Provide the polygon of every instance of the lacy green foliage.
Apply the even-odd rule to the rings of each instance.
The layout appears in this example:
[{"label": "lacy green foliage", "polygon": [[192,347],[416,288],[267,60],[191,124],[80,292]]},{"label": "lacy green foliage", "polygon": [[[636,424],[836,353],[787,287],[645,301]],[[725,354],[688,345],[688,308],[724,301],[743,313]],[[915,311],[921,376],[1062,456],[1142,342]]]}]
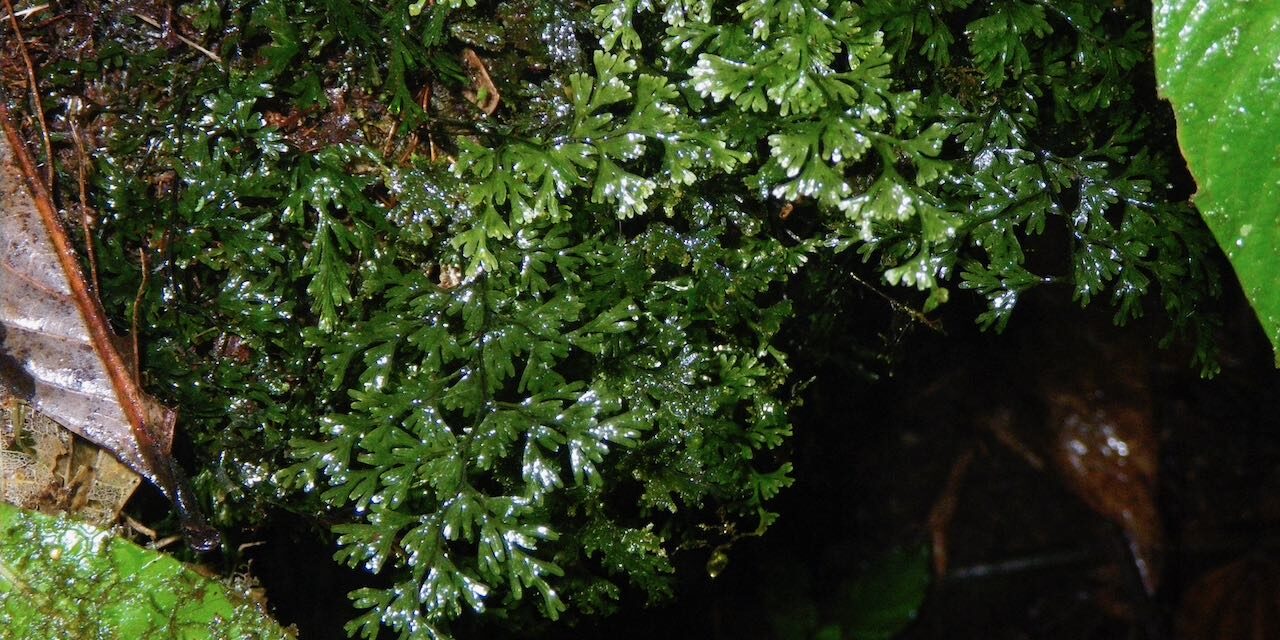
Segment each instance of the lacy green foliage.
[{"label": "lacy green foliage", "polygon": [[86,524],[22,510],[0,502],[0,618],[6,638],[113,638],[214,640],[219,639],[282,639],[292,637],[270,620],[263,611],[244,596],[190,570],[172,558],[147,550]]},{"label": "lacy green foliage", "polygon": [[[767,239],[730,236],[737,229],[725,217],[733,203],[692,202],[686,231],[656,222],[632,237],[600,232],[591,217],[509,223],[494,205],[504,172],[490,182],[465,189],[455,178],[430,176],[443,194],[407,194],[392,215],[407,222],[449,211],[446,234],[426,238],[427,253],[470,260],[470,276],[449,287],[418,265],[383,259],[360,287],[371,313],[345,316],[335,336],[318,327],[308,339],[320,349],[332,390],[351,396],[349,409],[329,415],[319,436],[294,443],[302,462],[283,473],[298,483],[328,485],[321,497],[335,506],[353,505],[363,521],[338,527],[341,560],[377,571],[389,563],[403,568],[403,581],[392,588],[357,592],[357,604],[371,610],[357,622],[370,635],[382,624],[433,635],[465,606],[480,610],[490,601],[512,603],[528,589],[539,594],[543,612],[554,618],[565,608],[551,580],[566,565],[599,565],[605,575],[627,578],[658,596],[670,590],[664,578],[671,570],[663,542],[681,534],[655,528],[651,513],[712,504],[758,517],[761,529],[770,517],[762,503],[787,481],[773,463],[756,470],[755,452],[778,446],[789,431],[785,408],[773,394],[785,377],[782,359],[768,347],[788,309],[784,303],[762,306],[757,300],[769,286],[799,266],[803,253]],[[631,482],[641,483],[640,518],[614,495]],[[426,174],[415,172],[402,183],[418,190]],[[633,451],[617,461],[605,458],[621,446]],[[519,197],[515,188],[504,195],[513,213]],[[405,249],[413,250],[413,234],[401,234]],[[447,262],[435,269],[446,274],[454,267]]]},{"label": "lacy green foliage", "polygon": [[[932,290],[931,301],[946,299],[940,284],[960,272],[960,287],[980,292],[990,300],[990,309],[978,319],[985,326],[1004,327],[1024,291],[1045,284],[1067,284],[1081,303],[1106,295],[1117,308],[1117,324],[1141,314],[1143,295],[1156,291],[1177,332],[1189,332],[1196,344],[1196,361],[1207,375],[1216,370],[1211,338],[1217,317],[1205,312],[1206,303],[1219,293],[1218,274],[1206,257],[1211,248],[1194,211],[1178,197],[1175,150],[1168,111],[1154,101],[1147,9],[1141,3],[1001,1],[975,12],[969,1],[932,2],[868,0],[864,14],[869,27],[882,30],[904,78],[926,96],[918,113],[948,132],[947,169],[940,172],[927,204],[934,215],[913,224],[888,224],[837,230],[837,238],[862,240],[861,250],[881,261],[889,280]],[[920,199],[882,189],[881,207],[903,210],[919,206]],[[879,182],[892,175],[893,159],[886,157]]]},{"label": "lacy green foliage", "polygon": [[[768,501],[790,483],[787,367],[780,334],[793,312],[785,288],[806,264],[840,265],[829,253],[855,248],[879,266],[888,282],[918,288],[926,311],[945,301],[953,281],[992,300],[983,324],[1003,326],[1022,291],[1048,282],[1068,283],[1082,302],[1109,293],[1126,319],[1154,286],[1176,322],[1209,322],[1198,305],[1216,290],[1215,276],[1202,260],[1207,240],[1187,207],[1166,201],[1165,144],[1136,91],[1149,73],[1144,25],[1106,2],[849,2],[755,0],[721,8],[705,2],[621,0],[584,9],[550,0],[518,0],[501,4],[238,1],[186,3],[181,10],[227,60],[219,66],[181,48],[169,53],[121,26],[102,25],[96,59],[47,68],[52,84],[96,96],[88,115],[104,132],[93,184],[106,236],[99,244],[106,308],[131,308],[139,286],[135,248],[151,247],[150,278],[140,309],[152,385],[179,407],[205,467],[196,480],[226,529],[257,522],[279,509],[337,524],[338,561],[380,576],[355,593],[354,635],[443,638],[457,618],[488,609],[516,621],[533,607],[546,617],[611,611],[625,587],[658,599],[671,594],[672,553],[693,548],[721,559],[736,539],[764,531],[775,518]],[[503,106],[490,118],[463,98],[473,75],[459,61],[464,46],[481,48]]]},{"label": "lacy green foliage", "polygon": [[[790,310],[776,288],[803,263],[812,243],[785,242],[763,231],[765,210],[722,190],[681,193],[703,171],[707,182],[746,159],[676,108],[677,89],[660,76],[639,74],[631,58],[602,52],[584,72],[576,63],[526,91],[560,119],[536,132],[477,128],[457,137],[458,158],[450,173],[424,159],[404,167],[387,162],[362,129],[314,153],[300,153],[288,130],[268,124],[268,116],[335,99],[307,87],[336,85],[345,78],[310,62],[324,53],[329,15],[299,21],[281,2],[246,3],[235,19],[248,58],[224,74],[208,63],[177,68],[161,56],[132,54],[116,64],[162,81],[125,94],[111,93],[111,154],[104,154],[95,180],[112,237],[103,256],[108,307],[127,307],[136,288],[136,268],[123,250],[147,237],[167,252],[146,298],[150,371],[181,405],[198,447],[220,450],[220,459],[200,478],[205,489],[219,494],[224,527],[255,518],[288,486],[308,489],[288,508],[305,514],[315,494],[347,523],[336,525],[342,562],[392,576],[394,587],[356,591],[356,605],[369,610],[350,629],[371,636],[383,625],[406,636],[438,636],[464,609],[511,608],[532,592],[545,615],[556,617],[568,601],[587,611],[609,611],[626,582],[658,598],[670,594],[670,554],[678,546],[714,545],[766,527],[773,517],[764,504],[789,482],[789,465],[768,453],[788,436],[784,357],[770,345]],[[659,202],[668,215],[642,225],[619,226],[618,219],[647,213]],[[286,438],[298,463],[275,475]],[[357,68],[364,60],[354,46],[345,63]],[[151,145],[146,157],[128,154],[141,143]],[[157,136],[166,122],[177,122],[173,135]],[[563,59],[562,43],[541,58]],[[399,92],[388,75],[386,96]]]}]

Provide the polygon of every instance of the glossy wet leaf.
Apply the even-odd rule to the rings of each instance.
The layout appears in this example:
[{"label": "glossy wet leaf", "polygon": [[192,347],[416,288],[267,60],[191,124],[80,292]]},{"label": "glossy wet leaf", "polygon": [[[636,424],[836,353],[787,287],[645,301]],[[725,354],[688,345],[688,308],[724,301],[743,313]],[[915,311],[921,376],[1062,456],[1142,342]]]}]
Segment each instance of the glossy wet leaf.
[{"label": "glossy wet leaf", "polygon": [[845,622],[845,637],[857,640],[887,640],[899,633],[915,619],[930,584],[929,557],[927,546],[894,550],[880,558],[859,576],[848,592],[845,611],[842,618]]},{"label": "glossy wet leaf", "polygon": [[1274,348],[1280,351],[1280,141],[1280,37],[1280,5],[1272,2],[1207,3],[1202,0],[1160,0],[1155,3],[1156,62],[1161,92],[1173,105],[1178,121],[1178,139],[1198,188],[1193,200],[1229,259]]},{"label": "glossy wet leaf", "polygon": [[282,639],[291,637],[257,607],[226,587],[192,571],[171,557],[143,548],[86,524],[25,511],[0,503],[0,628],[4,637],[19,638],[135,639],[139,640]]}]

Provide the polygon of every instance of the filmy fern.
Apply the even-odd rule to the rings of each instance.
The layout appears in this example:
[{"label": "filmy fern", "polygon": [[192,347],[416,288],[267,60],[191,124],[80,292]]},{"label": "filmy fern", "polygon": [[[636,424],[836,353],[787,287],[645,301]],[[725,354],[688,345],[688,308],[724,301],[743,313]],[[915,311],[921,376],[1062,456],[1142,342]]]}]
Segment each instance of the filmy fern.
[{"label": "filmy fern", "polygon": [[[790,383],[781,334],[793,311],[786,288],[818,252],[858,251],[927,313],[948,300],[957,285],[989,300],[981,324],[1002,327],[1031,287],[1063,284],[1082,302],[1110,296],[1121,321],[1140,313],[1145,295],[1156,290],[1176,325],[1196,332],[1207,368],[1210,319],[1197,310],[1217,291],[1205,234],[1171,185],[1171,143],[1139,92],[1150,80],[1147,27],[1137,8],[1108,0],[865,0],[752,0],[723,6],[700,0],[616,0],[587,7],[551,0],[356,3],[342,0],[184,2],[185,23],[224,55],[221,66],[105,24],[95,59],[46,65],[51,85],[96,96],[92,118],[105,134],[93,184],[103,219],[103,296],[109,309],[128,309],[138,293],[138,266],[125,247],[159,247],[141,311],[155,386],[178,405],[205,466],[197,481],[226,529],[261,521],[278,508],[334,522],[338,561],[380,577],[352,594],[360,613],[347,630],[365,637],[446,638],[459,618],[499,608],[512,621],[533,605],[544,617],[609,612],[628,584],[657,600],[672,593],[673,553],[690,551],[716,558],[775,521],[769,501],[789,484]],[[502,100],[496,113],[484,114],[465,97],[479,74],[470,60],[481,60]]]}]

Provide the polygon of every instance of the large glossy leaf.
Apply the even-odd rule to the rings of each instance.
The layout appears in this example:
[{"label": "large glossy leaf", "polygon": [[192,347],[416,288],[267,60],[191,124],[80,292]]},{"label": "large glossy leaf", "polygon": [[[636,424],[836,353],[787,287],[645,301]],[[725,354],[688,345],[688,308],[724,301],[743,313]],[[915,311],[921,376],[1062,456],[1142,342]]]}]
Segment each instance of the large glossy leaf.
[{"label": "large glossy leaf", "polygon": [[260,607],[228,590],[225,586],[195,573],[171,557],[145,549],[86,524],[26,511],[0,503],[0,638],[153,639],[281,639],[291,637],[261,611]]},{"label": "large glossy leaf", "polygon": [[924,600],[930,581],[928,547],[919,547],[894,550],[876,561],[851,586],[845,604],[845,637],[861,640],[889,640],[906,628],[915,618]]},{"label": "large glossy leaf", "polygon": [[102,448],[161,489],[178,508],[189,543],[198,550],[211,550],[217,543],[217,533],[203,522],[182,474],[169,454],[175,414],[140,391],[135,365],[124,357],[98,300],[89,289],[50,196],[5,109],[0,107],[0,231],[0,400],[16,398]]},{"label": "large glossy leaf", "polygon": [[1177,117],[1179,142],[1197,184],[1195,203],[1230,260],[1273,345],[1280,354],[1280,2],[1208,2],[1204,0],[1156,0],[1154,18],[1157,70],[1161,92],[1173,105]]}]

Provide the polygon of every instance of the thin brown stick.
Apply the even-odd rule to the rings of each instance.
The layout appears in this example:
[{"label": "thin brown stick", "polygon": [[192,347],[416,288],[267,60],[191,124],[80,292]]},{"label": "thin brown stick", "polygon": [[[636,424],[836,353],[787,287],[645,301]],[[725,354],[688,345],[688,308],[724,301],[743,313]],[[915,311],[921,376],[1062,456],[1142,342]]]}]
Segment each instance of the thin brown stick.
[{"label": "thin brown stick", "polygon": [[[176,28],[173,33],[178,39],[215,62],[221,63],[222,61],[219,55],[196,42],[176,32]],[[132,12],[133,16],[155,28],[163,30],[164,27],[157,21],[143,14],[136,12]]]},{"label": "thin brown stick", "polygon": [[70,118],[72,137],[77,150],[77,167],[81,223],[85,239],[85,245],[90,271],[92,288],[94,292],[100,294],[101,290],[97,264],[95,243],[90,219],[92,214],[88,203],[87,188],[87,176],[86,165],[88,161],[88,157],[74,119]]},{"label": "thin brown stick", "polygon": [[150,549],[155,550],[159,550],[169,546],[183,539],[182,537],[177,535],[172,535],[158,540],[146,546]]},{"label": "thin brown stick", "polygon": [[149,260],[144,249],[138,248],[142,278],[135,299],[131,316],[131,342],[134,367],[133,372],[135,384],[141,387],[140,375],[141,365],[139,342],[140,311],[144,296],[149,283]]},{"label": "thin brown stick", "polygon": [[383,157],[389,156],[393,144],[396,132],[398,127],[398,123],[393,122],[390,127],[387,135],[381,147],[381,153]]},{"label": "thin brown stick", "polygon": [[962,483],[974,458],[975,450],[971,447],[962,454],[953,465],[943,490],[931,509],[928,520],[928,526],[931,539],[933,568],[935,577],[941,578],[947,575],[949,556],[949,529],[958,505],[959,494]]},{"label": "thin brown stick", "polygon": [[16,13],[11,12],[3,17],[4,20],[8,20],[13,16],[24,19],[41,11],[47,10],[50,6],[49,4],[42,4],[17,11]]},{"label": "thin brown stick", "polygon": [[463,64],[471,73],[474,88],[464,89],[463,95],[477,107],[487,115],[492,115],[497,109],[501,101],[501,96],[493,82],[483,61],[473,49],[466,47],[463,51]]},{"label": "thin brown stick", "polygon": [[850,273],[851,278],[884,300],[895,310],[906,315],[914,321],[940,334],[945,334],[938,321],[929,318],[922,312],[890,296],[861,278],[857,275]]},{"label": "thin brown stick", "polygon": [[1089,551],[1082,549],[1073,550],[1069,549],[1007,559],[991,563],[985,563],[956,568],[948,573],[946,577],[948,581],[964,581],[1038,571],[1097,561]]},{"label": "thin brown stick", "polygon": [[16,41],[24,62],[28,80],[31,101],[41,129],[42,142],[45,149],[46,158],[45,179],[52,191],[54,183],[54,160],[51,141],[41,101],[34,67],[20,26],[11,0],[3,0],[11,26],[15,33]]},{"label": "thin brown stick", "polygon": [[127,514],[121,514],[124,519],[126,524],[132,529],[138,533],[148,538],[153,541],[157,540],[158,535],[156,531],[136,520]]},{"label": "thin brown stick", "polygon": [[[409,137],[404,149],[399,155],[396,164],[403,165],[411,159],[416,152],[420,139],[416,129]],[[428,109],[431,96],[431,84],[429,79],[418,95],[418,103],[424,112]]]},{"label": "thin brown stick", "polygon": [[978,421],[980,426],[990,432],[1000,444],[1016,455],[1031,467],[1038,471],[1043,471],[1047,468],[1042,457],[1034,452],[1014,431],[1013,426],[1014,414],[1009,408],[1005,407]]}]

